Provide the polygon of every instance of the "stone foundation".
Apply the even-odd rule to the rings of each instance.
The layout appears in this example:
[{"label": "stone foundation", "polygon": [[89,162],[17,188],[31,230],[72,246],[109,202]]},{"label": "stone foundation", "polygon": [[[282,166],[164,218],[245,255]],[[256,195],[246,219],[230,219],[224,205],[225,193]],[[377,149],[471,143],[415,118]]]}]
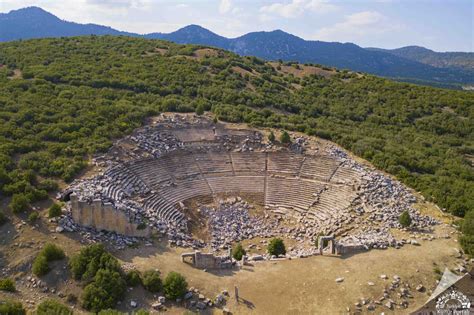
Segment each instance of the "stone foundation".
[{"label": "stone foundation", "polygon": [[211,253],[201,253],[200,251],[196,251],[192,253],[183,253],[181,256],[182,262],[186,262],[186,258],[191,258],[191,264],[195,267],[201,269],[226,269],[232,267],[232,260],[230,256],[216,256]]}]

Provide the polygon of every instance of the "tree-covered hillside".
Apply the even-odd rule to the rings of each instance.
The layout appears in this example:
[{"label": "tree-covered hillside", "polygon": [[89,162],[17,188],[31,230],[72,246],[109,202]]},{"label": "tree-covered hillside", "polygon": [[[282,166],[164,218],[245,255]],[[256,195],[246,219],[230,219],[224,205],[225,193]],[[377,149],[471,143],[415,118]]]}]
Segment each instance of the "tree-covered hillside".
[{"label": "tree-covered hillside", "polygon": [[[14,196],[13,200],[20,205],[17,209],[27,208],[28,204],[47,197],[46,191],[56,189],[51,179],[72,180],[86,164],[87,158],[93,153],[106,150],[114,139],[132,131],[143,123],[145,118],[163,111],[193,111],[199,106],[212,111],[219,119],[301,131],[332,140],[394,175],[452,213],[462,216],[474,208],[473,138],[474,94],[467,92],[438,89],[394,82],[367,75],[335,71],[332,77],[311,76],[299,77],[285,74],[281,69],[287,65],[271,65],[253,57],[242,57],[222,51],[205,55],[199,46],[184,46],[161,41],[136,38],[103,36],[69,38],[20,41],[0,44],[0,188],[3,195]],[[291,64],[294,69],[302,69],[303,65]]]}]

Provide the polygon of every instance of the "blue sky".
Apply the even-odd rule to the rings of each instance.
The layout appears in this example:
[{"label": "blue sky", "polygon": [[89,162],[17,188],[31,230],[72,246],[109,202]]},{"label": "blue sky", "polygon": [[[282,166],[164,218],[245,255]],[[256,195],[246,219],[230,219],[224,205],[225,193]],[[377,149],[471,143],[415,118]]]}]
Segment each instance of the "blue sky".
[{"label": "blue sky", "polygon": [[395,48],[408,45],[419,45],[438,51],[473,51],[474,41],[474,0],[348,0],[344,1],[330,0],[278,0],[274,1],[260,0],[191,0],[185,1],[153,0],[0,0],[0,13],[27,6],[39,6],[66,20],[82,23],[95,23],[111,26],[120,30],[142,33],[159,32],[170,32],[189,24],[198,24],[226,37],[235,37],[253,31],[281,29],[305,39],[346,42],[353,42],[364,47]]}]

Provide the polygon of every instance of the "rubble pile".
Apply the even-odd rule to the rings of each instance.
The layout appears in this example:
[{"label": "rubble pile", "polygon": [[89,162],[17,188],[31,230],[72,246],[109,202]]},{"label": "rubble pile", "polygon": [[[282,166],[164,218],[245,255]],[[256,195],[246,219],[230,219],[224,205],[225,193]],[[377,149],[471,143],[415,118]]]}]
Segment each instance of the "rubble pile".
[{"label": "rubble pile", "polygon": [[128,138],[136,144],[138,148],[145,151],[149,153],[156,158],[167,152],[175,150],[184,146],[182,142],[173,135],[161,129],[154,126],[147,126],[141,129],[133,135]]},{"label": "rubble pile", "polygon": [[210,243],[212,249],[217,250],[231,248],[232,244],[247,239],[251,239],[255,237],[261,237],[266,238],[274,236],[276,232],[274,232],[278,227],[278,221],[267,219],[257,216],[250,216],[249,209],[252,207],[238,196],[237,198],[230,198],[224,201],[220,202],[218,208],[213,208],[205,206],[201,207],[200,211],[204,216],[208,218],[208,222],[212,239]]},{"label": "rubble pile", "polygon": [[391,234],[388,229],[389,228],[376,229],[369,227],[364,227],[363,230],[358,233],[347,236],[339,240],[339,244],[349,247],[354,246],[363,246],[364,249],[385,249],[389,247],[395,247],[401,245]]}]

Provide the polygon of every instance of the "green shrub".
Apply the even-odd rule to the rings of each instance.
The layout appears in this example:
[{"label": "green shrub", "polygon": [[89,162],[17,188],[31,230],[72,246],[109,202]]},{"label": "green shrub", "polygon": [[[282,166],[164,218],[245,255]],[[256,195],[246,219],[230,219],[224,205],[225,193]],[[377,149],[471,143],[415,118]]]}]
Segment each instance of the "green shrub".
[{"label": "green shrub", "polygon": [[275,140],[276,139],[274,134],[273,131],[271,131],[268,137],[268,139],[270,142],[274,142]]},{"label": "green shrub", "polygon": [[94,244],[85,247],[80,250],[80,253],[72,257],[69,264],[73,277],[77,280],[90,280],[94,278],[96,274],[99,269],[107,269],[119,272],[121,272],[120,266],[116,258],[109,254],[104,248],[102,244]]},{"label": "green shrub", "polygon": [[63,259],[65,256],[64,252],[61,248],[56,245],[51,243],[47,243],[39,253],[33,263],[32,270],[33,273],[38,276],[42,276],[48,273],[50,269],[48,264],[50,261],[59,260]]},{"label": "green shrub", "polygon": [[289,132],[284,131],[283,132],[280,137],[280,142],[284,144],[288,144],[291,143],[291,139],[289,134],[287,133]]},{"label": "green shrub", "polygon": [[40,277],[47,274],[50,270],[47,258],[43,255],[39,254],[35,259],[32,266],[32,271],[36,276]]},{"label": "green shrub", "polygon": [[49,208],[48,213],[49,218],[52,218],[57,217],[62,215],[61,205],[55,203]]},{"label": "green shrub", "polygon": [[164,281],[163,286],[165,297],[171,300],[175,300],[179,298],[182,298],[187,291],[187,287],[188,285],[184,277],[180,274],[176,272],[170,272],[166,277]]},{"label": "green shrub", "polygon": [[232,250],[232,254],[233,258],[239,261],[243,258],[242,257],[246,254],[246,252],[242,246],[241,243],[238,243],[234,249]]},{"label": "green shrub", "polygon": [[85,309],[93,312],[97,312],[103,309],[111,308],[115,306],[115,303],[109,298],[108,294],[104,289],[100,288],[94,283],[92,282],[85,287],[82,293],[82,301],[83,299],[82,305]]},{"label": "green shrub", "polygon": [[467,212],[462,222],[461,227],[461,231],[466,235],[474,235],[474,210],[472,210]]},{"label": "green shrub", "polygon": [[64,258],[65,258],[65,256],[64,252],[61,248],[56,245],[51,243],[47,243],[43,248],[40,253],[41,254],[45,256],[48,262],[56,260],[60,260]]},{"label": "green shrub", "polygon": [[16,301],[0,301],[0,314],[3,315],[26,315],[26,311],[23,307],[21,303]]},{"label": "green shrub", "polygon": [[126,314],[119,311],[112,309],[107,309],[105,310],[100,310],[102,311],[98,312],[98,315],[124,315]]},{"label": "green shrub", "polygon": [[126,281],[128,286],[135,287],[142,284],[142,281],[140,272],[137,270],[131,270],[126,273]]},{"label": "green shrub", "polygon": [[37,308],[35,315],[72,315],[73,313],[71,309],[55,300],[49,299],[40,303]]},{"label": "green shrub", "polygon": [[279,238],[273,238],[268,245],[267,249],[269,254],[272,255],[278,256],[279,255],[285,255],[286,253],[286,249],[283,240]]},{"label": "green shrub", "polygon": [[144,287],[149,291],[154,293],[155,292],[159,292],[162,288],[162,282],[160,276],[160,272],[155,270],[148,270],[143,274],[142,281]]},{"label": "green shrub", "polygon": [[90,311],[97,312],[104,309],[113,308],[124,296],[126,289],[126,285],[125,281],[119,273],[115,271],[106,269],[99,269],[94,277],[94,281],[85,287],[82,298],[83,302],[82,304],[84,308]]},{"label": "green shrub", "polygon": [[204,114],[205,109],[203,104],[199,104],[196,108],[196,114],[200,116]]},{"label": "green shrub", "polygon": [[45,179],[38,184],[38,189],[43,190],[49,192],[53,192],[59,189],[58,183],[53,180],[49,179]]},{"label": "green shrub", "polygon": [[461,224],[461,232],[465,235],[461,235],[459,238],[460,244],[462,248],[467,255],[471,257],[474,257],[474,210],[472,210],[467,212]]},{"label": "green shrub", "polygon": [[410,226],[412,222],[412,220],[408,211],[406,210],[400,215],[399,219],[399,223],[403,226],[401,227],[405,227],[405,228]]},{"label": "green shrub", "polygon": [[1,211],[0,212],[0,226],[7,222],[7,218],[5,214]]},{"label": "green shrub", "polygon": [[9,206],[13,212],[15,214],[27,211],[29,208],[29,199],[23,194],[17,194],[13,195],[11,200]]},{"label": "green shrub", "polygon": [[8,278],[4,279],[0,279],[0,290],[5,291],[11,292],[15,292],[16,290],[15,284],[14,281]]},{"label": "green shrub", "polygon": [[36,222],[39,218],[39,213],[36,211],[34,211],[30,213],[28,217],[28,221],[31,223],[32,223]]},{"label": "green shrub", "polygon": [[459,237],[459,241],[462,248],[465,253],[470,257],[474,257],[474,235],[462,235]]}]

